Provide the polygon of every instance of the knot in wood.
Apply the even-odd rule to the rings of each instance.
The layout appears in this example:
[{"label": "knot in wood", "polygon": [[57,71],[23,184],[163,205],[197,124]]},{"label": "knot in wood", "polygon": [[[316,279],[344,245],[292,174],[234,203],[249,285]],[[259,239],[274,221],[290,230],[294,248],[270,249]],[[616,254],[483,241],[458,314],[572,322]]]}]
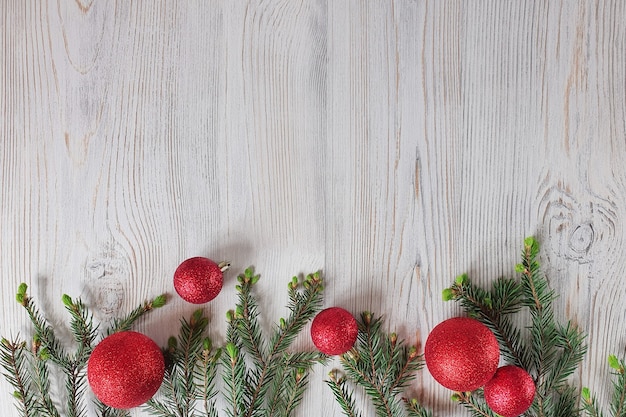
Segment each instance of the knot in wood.
[{"label": "knot in wood", "polygon": [[569,240],[569,247],[575,252],[580,254],[584,254],[588,252],[594,240],[594,230],[592,224],[588,223],[584,223],[576,227],[572,233]]}]

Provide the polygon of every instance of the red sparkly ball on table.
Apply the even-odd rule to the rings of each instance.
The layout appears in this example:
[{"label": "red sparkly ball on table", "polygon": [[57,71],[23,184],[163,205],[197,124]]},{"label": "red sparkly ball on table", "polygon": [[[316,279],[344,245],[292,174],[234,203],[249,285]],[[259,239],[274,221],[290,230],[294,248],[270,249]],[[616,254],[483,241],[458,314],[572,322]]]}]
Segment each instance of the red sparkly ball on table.
[{"label": "red sparkly ball on table", "polygon": [[104,404],[114,408],[125,409],[136,407],[148,401],[158,390],[163,380],[165,367],[164,359],[161,349],[152,339],[140,333],[132,331],[123,331],[111,335],[103,339],[95,348],[91,354],[87,366],[87,375],[89,384],[97,398]]},{"label": "red sparkly ball on table", "polygon": [[443,386],[451,390],[463,392],[476,390],[481,387],[492,378],[498,366],[500,354],[499,345],[493,333],[485,325],[474,319],[461,317],[446,320],[437,325],[430,333],[425,344],[424,356],[427,367],[433,378]]},{"label": "red sparkly ball on table", "polygon": [[174,274],[174,286],[176,291],[185,301],[195,304],[202,304],[211,301],[218,295],[222,288],[223,282],[223,272],[230,266],[226,262],[218,264],[210,259],[203,257],[193,257],[184,261],[179,265]]},{"label": "red sparkly ball on table", "polygon": [[494,376],[484,387],[484,397],[487,404],[494,412],[504,417],[517,417],[524,413],[532,404],[535,394],[536,388],[532,377],[522,368],[511,365],[498,368]]},{"label": "red sparkly ball on table", "polygon": [[356,341],[358,334],[358,325],[354,317],[345,309],[338,307],[331,307],[319,312],[314,319],[311,326],[311,337],[314,344],[320,352],[329,355],[339,355],[344,353],[351,349]]}]

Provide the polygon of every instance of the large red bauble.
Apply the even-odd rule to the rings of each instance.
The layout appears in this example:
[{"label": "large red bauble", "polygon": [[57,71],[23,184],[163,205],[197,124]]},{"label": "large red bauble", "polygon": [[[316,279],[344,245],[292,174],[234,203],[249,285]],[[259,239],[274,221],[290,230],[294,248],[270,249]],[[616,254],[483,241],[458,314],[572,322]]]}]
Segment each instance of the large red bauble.
[{"label": "large red bauble", "polygon": [[485,325],[474,319],[461,317],[446,320],[437,325],[430,333],[425,344],[425,359],[427,367],[432,376],[443,386],[454,391],[472,391],[482,386],[492,378],[498,366],[500,354],[499,345],[494,335]]},{"label": "large red bauble", "polygon": [[329,355],[339,355],[345,353],[353,347],[358,335],[358,325],[354,317],[345,309],[338,307],[331,307],[319,312],[314,319],[311,326],[311,337],[314,344],[320,352]]},{"label": "large red bauble", "polygon": [[210,259],[203,257],[193,257],[184,261],[179,265],[174,274],[174,286],[177,293],[186,301],[195,304],[202,304],[212,300],[218,295],[222,288],[223,284],[223,271],[227,266],[223,267]]},{"label": "large red bauble", "polygon": [[89,384],[97,398],[104,404],[114,408],[126,409],[135,407],[148,401],[158,390],[163,380],[165,367],[164,359],[161,349],[152,339],[140,333],[132,331],[123,331],[111,335],[102,340],[95,348],[91,354],[87,365],[87,375]]},{"label": "large red bauble", "polygon": [[532,404],[535,394],[536,388],[533,380],[526,370],[516,366],[509,365],[497,369],[494,377],[484,385],[484,395],[487,405],[496,413],[504,417],[516,417],[524,413]]}]

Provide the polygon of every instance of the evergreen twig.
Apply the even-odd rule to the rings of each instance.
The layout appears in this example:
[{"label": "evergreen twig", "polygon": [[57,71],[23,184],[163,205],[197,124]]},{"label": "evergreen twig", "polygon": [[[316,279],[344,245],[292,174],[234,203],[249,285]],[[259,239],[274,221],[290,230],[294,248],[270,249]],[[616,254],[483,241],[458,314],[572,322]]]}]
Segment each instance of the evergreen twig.
[{"label": "evergreen twig", "polygon": [[[626,417],[626,362],[617,358],[615,355],[609,355],[608,361],[609,366],[612,370],[613,379],[612,383],[613,387],[613,394],[610,403],[610,411],[612,417]],[[603,414],[598,405],[595,396],[592,396],[590,389],[585,387],[581,390],[582,409],[588,417],[603,417]]]},{"label": "evergreen twig", "polygon": [[479,390],[473,393],[467,392],[459,392],[454,394],[452,398],[460,403],[464,407],[468,410],[473,417],[497,417],[497,415],[486,405],[482,396],[482,392]]},{"label": "evergreen twig", "polygon": [[[525,239],[522,254],[522,262],[515,267],[520,276],[519,280],[501,278],[494,282],[492,291],[486,291],[472,284],[466,275],[459,276],[453,285],[442,293],[444,300],[458,300],[467,313],[487,325],[495,334],[506,362],[522,367],[532,375],[536,386],[535,400],[526,415],[540,417],[571,417],[578,413],[578,399],[575,394],[576,388],[570,385],[568,379],[578,367],[586,352],[585,335],[569,321],[564,325],[556,320],[552,303],[556,298],[556,294],[549,286],[547,279],[541,272],[538,260],[539,245],[535,239],[531,237]],[[476,415],[481,415],[486,406],[481,396],[458,394],[457,400]],[[509,315],[516,313],[523,307],[529,311],[531,324],[524,336],[520,329],[514,327]]]},{"label": "evergreen twig", "polygon": [[108,335],[121,331],[130,330],[134,322],[135,322],[140,318],[154,309],[162,307],[166,304],[166,295],[162,294],[151,300],[145,302],[141,305],[137,307],[125,316],[121,318],[115,318],[105,333]]},{"label": "evergreen twig", "polygon": [[610,405],[610,410],[614,417],[626,417],[626,364],[623,360],[619,360],[615,355],[609,355],[609,365],[614,371],[613,373],[616,378],[613,382],[613,387],[614,387],[612,399]]},{"label": "evergreen twig", "polygon": [[[23,283],[17,288],[16,301],[24,307],[34,327],[32,351],[28,350],[25,342],[9,341],[3,338],[0,347],[1,360],[5,370],[4,377],[17,390],[14,395],[21,407],[24,416],[34,416],[57,417],[64,415],[71,417],[80,417],[85,415],[86,409],[84,401],[86,383],[86,365],[98,337],[98,327],[93,321],[93,317],[84,303],[79,299],[73,300],[69,295],[63,295],[62,301],[70,316],[70,330],[76,343],[75,351],[70,353],[64,348],[54,332],[53,328],[39,311],[33,300],[27,294],[27,285]],[[67,402],[62,409],[52,401],[50,382],[50,370],[61,372],[65,377],[65,387]],[[128,413],[122,410],[114,410],[96,401],[97,411],[101,417],[128,417]],[[158,298],[147,304],[154,308],[162,306],[166,300]],[[57,366],[49,368],[49,362]]]},{"label": "evergreen twig", "polygon": [[[382,331],[382,317],[375,318],[370,312],[364,312],[358,321],[359,331],[355,347],[340,357],[341,364],[346,374],[345,378],[353,384],[362,388],[373,403],[377,416],[386,417],[402,416],[409,411],[398,396],[407,385],[414,379],[416,371],[422,368],[423,364],[422,356],[418,355],[416,346],[407,347],[403,342],[399,341],[395,333],[387,334]],[[346,388],[344,377],[338,379],[335,373],[331,373],[331,379],[327,382],[345,414],[349,416],[354,413],[354,403],[352,395]]]},{"label": "evergreen twig", "polygon": [[[285,353],[306,324],[310,321],[321,308],[323,287],[321,273],[308,274],[302,282],[295,276],[288,285],[289,297],[288,309],[290,313],[287,319],[281,318],[272,335],[268,344],[263,337],[258,320],[259,317],[256,300],[252,293],[252,287],[260,280],[251,267],[238,277],[238,302],[234,311],[230,311],[228,315],[229,326],[228,339],[234,355],[230,355],[230,372],[225,377],[232,395],[229,396],[233,414],[238,410],[244,417],[251,417],[260,414],[286,416],[290,415],[300,401],[308,382],[308,374],[314,363],[324,363],[326,359],[324,355],[314,352],[299,356],[299,362],[285,360]],[[239,359],[245,351],[251,359],[252,367],[241,369],[243,362]],[[244,390],[236,396],[232,389],[242,386],[242,382]],[[275,385],[277,375],[283,381],[283,385]]]},{"label": "evergreen twig", "polygon": [[329,373],[329,379],[325,381],[330,388],[336,400],[347,417],[359,417],[362,415],[357,411],[352,391],[347,385],[345,376],[338,377],[338,370],[334,370]]},{"label": "evergreen twig", "polygon": [[17,407],[22,417],[27,417],[38,416],[38,403],[35,398],[33,391],[31,376],[26,368],[28,367],[28,361],[26,357],[28,353],[25,342],[17,340],[10,340],[3,338],[0,344],[0,361],[4,369],[3,375],[9,383],[14,389],[13,396],[18,402]]},{"label": "evergreen twig", "polygon": [[416,398],[406,399],[405,397],[405,406],[407,413],[407,417],[433,417],[432,412],[420,404]]},{"label": "evergreen twig", "polygon": [[202,388],[199,398],[202,402],[202,405],[206,416],[211,417],[217,416],[217,411],[214,399],[217,395],[214,382],[217,374],[217,364],[222,352],[220,348],[214,352],[210,338],[205,337],[203,341],[203,347],[200,356],[200,365],[197,371],[197,379],[201,381]]},{"label": "evergreen twig", "polygon": [[33,382],[36,389],[36,394],[39,398],[40,408],[45,416],[50,417],[61,417],[55,406],[52,399],[50,389],[50,382],[48,364],[49,355],[45,349],[41,349],[41,343],[36,333],[33,338],[33,344],[32,349],[34,362],[32,371],[33,375]]},{"label": "evergreen twig", "polygon": [[[189,320],[182,319],[178,338],[169,338],[166,354],[168,359],[168,368],[164,377],[163,392],[167,399],[163,401],[154,398],[148,401],[145,407],[155,415],[185,417],[192,416],[196,399],[201,396],[197,383],[200,363],[205,364],[203,359],[205,343],[204,333],[209,321],[203,314],[203,310],[199,309],[194,311]],[[201,387],[208,400],[214,390],[213,379],[208,375],[204,379],[209,385]],[[209,362],[212,358],[209,351],[206,355]]]}]

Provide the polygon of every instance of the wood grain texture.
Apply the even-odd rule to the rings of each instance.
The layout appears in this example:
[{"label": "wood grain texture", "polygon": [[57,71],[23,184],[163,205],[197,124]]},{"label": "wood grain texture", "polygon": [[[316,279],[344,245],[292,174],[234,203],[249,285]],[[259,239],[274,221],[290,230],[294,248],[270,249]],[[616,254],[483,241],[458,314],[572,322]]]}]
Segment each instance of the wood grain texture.
[{"label": "wood grain texture", "polygon": [[[327,279],[326,305],[340,305],[356,313],[367,309],[386,316],[389,327],[410,342],[423,343],[431,327],[459,311],[441,301],[440,292],[462,271],[483,284],[513,272],[524,236],[534,234],[541,240],[544,269],[559,294],[558,315],[574,319],[589,335],[590,351],[576,377],[607,404],[610,393],[605,362],[608,353],[624,354],[624,301],[626,189],[626,5],[622,0],[525,2],[392,0],[375,2],[311,0],[223,1],[157,1],[5,0],[0,7],[0,278],[2,335],[29,334],[27,319],[12,297],[19,282],[26,281],[48,317],[62,329],[66,318],[58,301],[63,293],[83,297],[104,321],[163,291],[172,292],[171,275],[180,261],[196,254],[232,261],[234,268],[218,301],[207,305],[216,344],[224,341],[224,313],[235,304],[235,274],[251,264],[262,274],[259,290],[267,328],[284,312],[286,281],[293,275],[322,269]],[[464,416],[424,369],[409,390],[440,416]],[[192,307],[175,298],[170,305],[137,326],[162,344]],[[317,369],[299,415],[341,416],[323,381],[331,367]],[[7,393],[0,401],[1,415],[16,415]],[[10,392],[3,379],[0,390]]]}]

